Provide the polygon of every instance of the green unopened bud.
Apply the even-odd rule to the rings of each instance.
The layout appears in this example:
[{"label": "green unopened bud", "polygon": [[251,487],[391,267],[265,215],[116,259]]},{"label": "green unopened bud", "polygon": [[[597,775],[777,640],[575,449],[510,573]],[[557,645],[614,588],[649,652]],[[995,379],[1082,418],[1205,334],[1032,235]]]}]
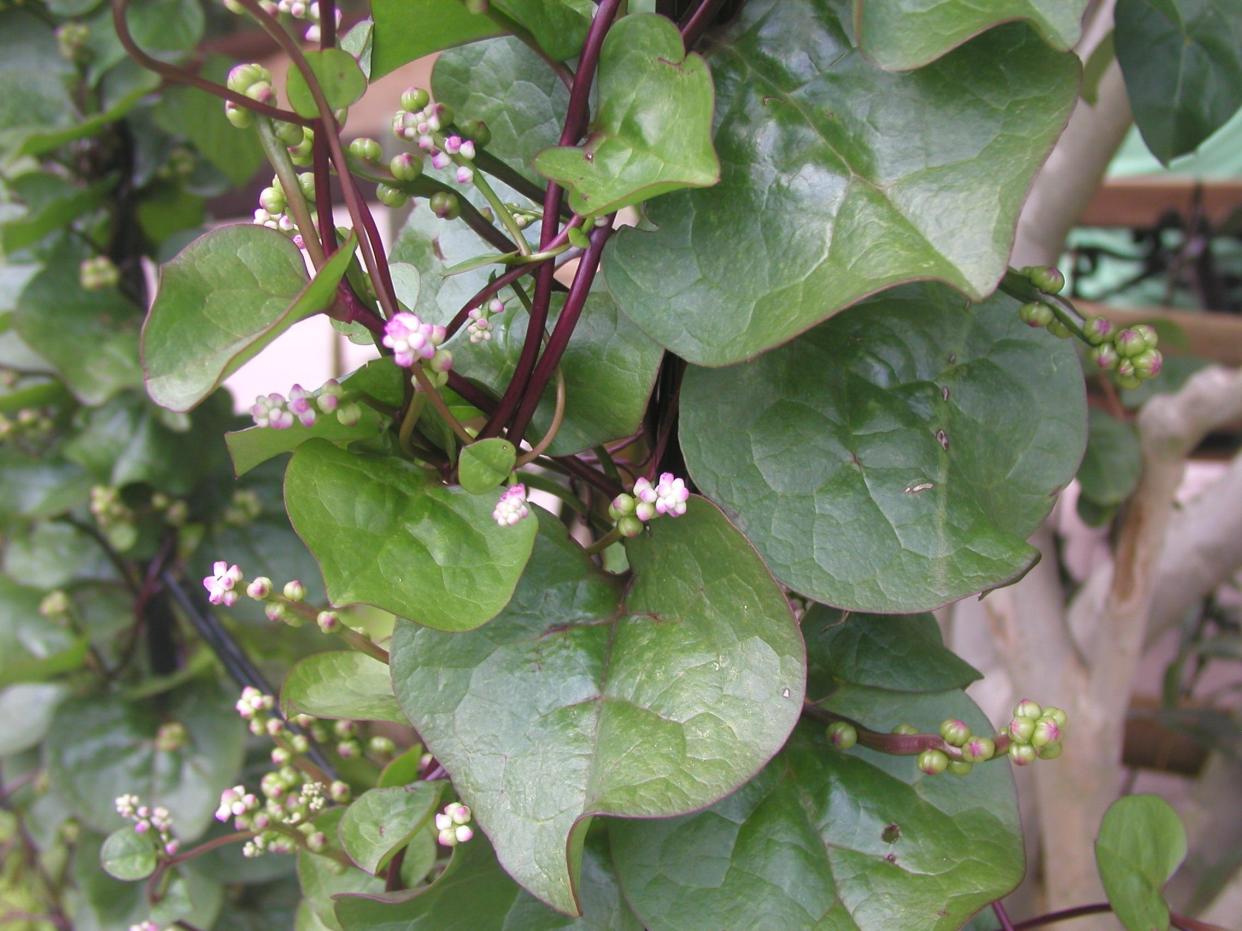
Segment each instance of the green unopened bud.
[{"label": "green unopened bud", "polygon": [[276,98],[275,90],[270,83],[266,81],[260,81],[253,84],[244,92],[247,97],[259,103],[270,104],[274,102]]},{"label": "green unopened bud", "polygon": [[634,538],[639,536],[643,531],[643,524],[637,517],[631,516],[623,516],[617,522],[617,529],[622,536],[628,538]]},{"label": "green unopened bud", "polygon": [[1049,718],[1057,723],[1063,730],[1067,724],[1068,718],[1066,712],[1057,707],[1051,706],[1047,706],[1042,709],[1041,717]]},{"label": "green unopened bud", "polygon": [[283,192],[273,187],[268,187],[261,190],[258,201],[262,208],[272,214],[279,214],[284,212],[287,206],[287,202]]},{"label": "green unopened bud", "polygon": [[1014,717],[1025,717],[1033,719],[1037,719],[1042,713],[1042,707],[1037,703],[1028,699],[1023,699],[1014,707]]},{"label": "green unopened bud", "polygon": [[416,87],[410,87],[401,94],[400,101],[401,108],[411,112],[415,112],[423,110],[430,102],[430,95],[427,90]]},{"label": "green unopened bud", "polygon": [[616,521],[622,517],[634,514],[637,503],[633,496],[623,493],[618,495],[610,502],[608,513],[611,520]]},{"label": "green unopened bud", "polygon": [[902,723],[892,729],[892,733],[902,735],[915,735],[919,733],[917,728],[907,723]]},{"label": "green unopened bud", "polygon": [[231,101],[225,101],[225,115],[230,124],[236,128],[241,129],[248,129],[254,125],[254,114],[250,111],[237,105]]},{"label": "green unopened bud", "polygon": [[306,836],[306,846],[311,852],[318,853],[324,850],[327,845],[327,839],[325,833],[321,831],[314,831]]},{"label": "green unopened bud", "polygon": [[69,598],[64,591],[58,589],[47,594],[41,601],[38,609],[41,616],[49,619],[62,617],[68,613],[71,606]]},{"label": "green unopened bud", "polygon": [[567,235],[568,241],[574,248],[585,249],[590,246],[590,240],[586,233],[579,227],[571,227]]},{"label": "green unopened bud", "polygon": [[420,154],[405,152],[395,156],[390,160],[389,169],[394,178],[403,182],[415,181],[423,172],[423,160]]},{"label": "green unopened bud", "polygon": [[398,188],[384,183],[379,183],[376,187],[376,198],[387,207],[395,209],[403,207],[409,201],[409,195]]},{"label": "green unopened bud", "polygon": [[1134,358],[1149,348],[1144,334],[1136,327],[1129,327],[1118,332],[1114,339],[1114,344],[1120,356],[1124,358]]},{"label": "green unopened bud", "polygon": [[379,756],[389,756],[393,754],[396,748],[393,740],[385,736],[379,735],[370,738],[368,742],[368,750],[372,755]]},{"label": "green unopened bud", "polygon": [[314,201],[316,196],[316,189],[314,175],[310,172],[303,172],[298,175],[299,186],[304,197],[309,201]]},{"label": "green unopened bud", "polygon": [[1060,728],[1054,720],[1042,716],[1036,723],[1029,743],[1037,749],[1052,743],[1059,743],[1062,737]]},{"label": "green unopened bud", "polygon": [[308,128],[304,128],[301,140],[295,145],[289,147],[290,158],[294,164],[303,167],[309,166],[313,160],[314,132]]},{"label": "green unopened bud", "polygon": [[948,772],[955,775],[962,776],[969,774],[973,767],[971,763],[958,760],[951,760],[948,766]]},{"label": "green unopened bud", "polygon": [[451,220],[460,216],[461,208],[459,199],[455,193],[440,191],[432,195],[429,202],[430,209],[438,218]]},{"label": "green unopened bud", "polygon": [[171,753],[185,746],[187,738],[187,731],[182,723],[174,721],[161,725],[154,740],[157,751]]},{"label": "green unopened bud", "polygon": [[946,719],[940,726],[941,737],[950,745],[960,747],[969,739],[971,732],[969,726],[963,721],[956,719]]},{"label": "green unopened bud", "polygon": [[1015,742],[1010,744],[1008,751],[1008,756],[1013,764],[1019,766],[1025,766],[1034,762],[1037,756],[1035,748],[1029,745]]},{"label": "green unopened bud", "polygon": [[257,63],[245,63],[234,66],[230,71],[226,80],[226,84],[229,89],[237,93],[246,94],[253,85],[263,82],[270,84],[272,77],[268,69]]},{"label": "green unopened bud", "polygon": [[1089,355],[1095,366],[1102,371],[1114,370],[1118,364],[1120,357],[1111,343],[1105,343],[1090,350]]},{"label": "green unopened bud", "polygon": [[856,728],[848,722],[837,721],[830,724],[826,731],[828,741],[837,749],[843,751],[851,749],[857,742],[858,736]]},{"label": "green unopened bud", "polygon": [[995,743],[991,738],[979,736],[973,736],[962,745],[962,757],[965,762],[978,763],[992,759],[996,752]]},{"label": "green unopened bud", "polygon": [[338,422],[344,426],[352,426],[358,423],[362,416],[362,408],[357,402],[351,402],[340,406],[337,410],[336,415]]},{"label": "green unopened bud", "polygon": [[365,162],[378,163],[382,157],[382,148],[379,142],[373,138],[367,137],[359,137],[352,140],[349,145],[349,153]]},{"label": "green unopened bud", "polygon": [[291,602],[300,602],[305,598],[306,594],[305,587],[300,581],[295,579],[288,582],[284,585],[282,593],[285,599]]},{"label": "green unopened bud", "polygon": [[942,773],[948,768],[949,758],[942,750],[930,749],[920,753],[917,760],[918,768],[927,775],[938,775]]},{"label": "green unopened bud", "polygon": [[1059,742],[1055,743],[1050,743],[1038,748],[1037,753],[1038,758],[1044,760],[1052,760],[1061,756],[1063,752],[1063,745]]},{"label": "green unopened bud", "polygon": [[1023,272],[1035,287],[1047,293],[1056,294],[1062,290],[1065,284],[1065,279],[1059,269],[1053,266],[1029,266],[1024,268]]},{"label": "green unopened bud", "polygon": [[1084,336],[1089,343],[1095,346],[1100,346],[1110,341],[1115,328],[1111,321],[1097,316],[1086,317],[1083,327]]},{"label": "green unopened bud", "polygon": [[1135,376],[1145,380],[1154,377],[1161,371],[1163,364],[1163,357],[1161,351],[1154,349],[1148,349],[1132,359]]},{"label": "green unopened bud", "polygon": [[1043,303],[1037,302],[1031,302],[1021,306],[1018,313],[1021,320],[1031,327],[1045,327],[1055,319],[1052,309]]},{"label": "green unopened bud", "polygon": [[328,634],[335,632],[339,627],[339,617],[337,613],[329,610],[319,612],[317,616],[317,625],[323,633]]},{"label": "green unopened bud", "polygon": [[482,119],[470,119],[458,123],[457,127],[463,136],[473,141],[477,147],[485,147],[490,143],[492,135],[488,126]]},{"label": "green unopened bud", "polygon": [[1055,319],[1048,323],[1047,328],[1048,332],[1054,336],[1061,339],[1066,339],[1073,336],[1073,331],[1058,319]]},{"label": "green unopened bud", "polygon": [[1154,327],[1147,324],[1137,324],[1131,328],[1140,338],[1145,348],[1152,349],[1156,348],[1158,344],[1158,335]]},{"label": "green unopened bud", "polygon": [[305,131],[302,126],[292,123],[277,120],[273,125],[274,135],[287,147],[296,147],[302,143]]},{"label": "green unopened bud", "polygon": [[332,800],[339,803],[343,803],[349,800],[351,793],[349,785],[339,780],[335,780],[330,785],[329,790],[329,794]]},{"label": "green unopened bud", "polygon": [[446,349],[440,349],[436,351],[431,360],[427,363],[429,368],[434,372],[441,373],[446,373],[452,370],[453,364],[453,357],[451,351]]},{"label": "green unopened bud", "polygon": [[1015,742],[1023,744],[1029,743],[1034,732],[1036,723],[1035,719],[1023,716],[1013,718],[1007,728],[1010,738]]},{"label": "green unopened bud", "polygon": [[294,734],[290,739],[290,747],[294,753],[303,754],[309,751],[310,744],[308,738],[302,734]]}]

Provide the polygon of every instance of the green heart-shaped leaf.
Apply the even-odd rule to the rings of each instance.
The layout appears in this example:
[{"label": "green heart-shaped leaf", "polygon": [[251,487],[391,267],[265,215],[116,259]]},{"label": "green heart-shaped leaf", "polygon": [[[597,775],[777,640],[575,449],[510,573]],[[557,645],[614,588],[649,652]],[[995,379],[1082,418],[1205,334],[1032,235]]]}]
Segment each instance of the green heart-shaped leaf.
[{"label": "green heart-shaped leaf", "polygon": [[285,477],[285,503],[292,525],[321,566],[330,600],[337,605],[363,602],[442,630],[460,631],[475,628],[495,617],[508,602],[529,557],[536,532],[536,521],[528,518],[508,527],[499,527],[491,515],[496,501],[442,485],[425,470],[404,459],[348,452],[320,439],[302,445],[291,458]]},{"label": "green heart-shaped leaf", "polygon": [[290,671],[281,690],[281,706],[287,717],[302,713],[329,719],[406,722],[394,697],[387,665],[373,657],[354,651],[329,651],[311,655],[298,662]]},{"label": "green heart-shaped leaf", "polygon": [[[626,898],[650,931],[673,931],[684,928],[845,928],[874,931],[908,928],[944,931],[961,927],[974,912],[1011,891],[1022,878],[1024,865],[1016,796],[1006,761],[977,765],[967,776],[924,776],[912,756],[889,757],[857,747],[845,754],[831,749],[819,728],[800,727],[780,756],[743,789],[704,812],[672,820],[618,822],[610,825],[613,853]],[[831,707],[883,732],[902,722],[934,732],[943,718],[957,716],[981,731],[989,726],[977,708],[959,692],[911,695],[847,686]]]},{"label": "green heart-shaped leaf", "polygon": [[[308,51],[304,53],[308,64],[319,84],[328,103],[333,110],[347,108],[360,99],[367,88],[367,79],[354,57],[341,49],[331,48],[318,51]],[[291,65],[287,80],[287,91],[290,104],[297,113],[306,117],[317,117],[319,112],[306,80],[301,71]]]},{"label": "green heart-shaped leaf", "polygon": [[574,928],[586,931],[642,931],[642,927],[622,898],[604,835],[593,832],[582,850],[582,881],[583,919],[575,920],[553,911],[529,894],[504,873],[485,837],[479,836],[455,849],[450,863],[438,879],[427,888],[377,895],[341,895],[336,901],[336,915],[342,926],[353,931],[443,931],[450,928],[474,931],[497,928],[533,931]]},{"label": "green heart-shaped leaf", "polygon": [[827,322],[794,342],[742,367],[688,370],[682,389],[680,442],[696,485],[736,518],[779,579],[814,600],[857,611],[895,614],[922,611],[1014,579],[1031,566],[1038,552],[1025,541],[1050,510],[1055,493],[1072,479],[1085,444],[1085,395],[1081,369],[1072,347],[1018,321],[1016,301],[1002,295],[969,309],[944,286],[916,285],[889,292]]},{"label": "green heart-shaped leaf", "polygon": [[662,345],[695,364],[725,366],[782,343],[866,296],[904,281],[941,279],[976,300],[991,294],[1006,268],[1019,210],[1035,173],[1066,121],[1077,96],[1078,66],[1074,56],[1052,51],[1027,28],[1016,25],[990,30],[934,64],[909,74],[890,74],[868,62],[849,40],[842,3],[819,0],[750,0],[712,49],[710,60],[717,93],[715,147],[723,166],[721,183],[706,190],[671,194],[645,208],[655,231],[621,230],[605,253],[604,276],[621,309]]},{"label": "green heart-shaped leaf", "polygon": [[1102,409],[1093,407],[1088,410],[1088,438],[1085,453],[1077,474],[1081,488],[1081,495],[1096,504],[1106,507],[1117,507],[1128,498],[1137,485],[1142,469],[1142,453],[1136,429],[1132,424],[1116,419]]},{"label": "green heart-shaped leaf", "polygon": [[713,93],[711,76],[704,60],[696,54],[686,54],[678,29],[669,19],[652,13],[627,16],[611,28],[600,52],[598,85],[599,105],[583,147],[558,147],[542,152],[535,161],[538,171],[568,188],[571,208],[583,215],[604,214],[680,188],[711,186],[721,178],[711,136]]},{"label": "green heart-shaped leaf", "polygon": [[159,405],[178,411],[189,410],[292,324],[328,306],[354,253],[352,235],[309,283],[302,252],[285,235],[250,223],[217,228],[194,241],[163,267],[159,289],[143,329],[142,348],[148,393]]},{"label": "green heart-shaped leaf", "polygon": [[399,622],[392,644],[392,675],[397,698],[432,754],[452,773],[454,785],[492,841],[502,866],[529,892],[566,914],[580,912],[576,853],[585,824],[593,814],[652,817],[673,815],[711,803],[742,784],[778,750],[799,716],[805,683],[804,648],[786,601],[752,548],[711,503],[694,498],[685,517],[657,521],[648,535],[626,543],[635,578],[623,602],[615,580],[595,568],[558,522],[543,518],[531,561],[508,608],[490,625],[474,633],[450,635]]},{"label": "green heart-shaped leaf", "polygon": [[1186,833],[1178,814],[1167,802],[1155,795],[1133,795],[1119,799],[1111,805],[1103,817],[1095,844],[1095,854],[1100,877],[1115,914],[1128,931],[1146,931],[1169,928],[1169,909],[1163,894],[1164,886],[1185,858],[1187,851]]},{"label": "green heart-shaped leaf", "polygon": [[1078,41],[1087,0],[990,0],[985,4],[952,0],[854,0],[854,26],[860,49],[885,69],[903,71],[921,67],[933,61],[987,29],[1013,20],[1024,20],[1037,30],[1046,42],[1061,50],[1071,49]]},{"label": "green heart-shaped leaf", "polygon": [[458,462],[459,481],[463,489],[473,494],[482,494],[493,490],[506,480],[512,472],[516,459],[516,449],[510,441],[499,438],[489,438],[472,443],[462,449]]},{"label": "green heart-shaped leaf", "polygon": [[842,612],[820,605],[813,605],[803,618],[802,630],[807,646],[809,665],[809,693],[813,696],[825,696],[844,683],[875,687],[904,692],[936,692],[965,687],[983,675],[944,646],[938,623],[932,614],[884,616]]},{"label": "green heart-shaped leaf", "polygon": [[123,881],[135,881],[144,879],[152,874],[158,863],[155,846],[150,838],[135,831],[133,826],[128,825],[115,831],[106,838],[100,852],[100,865],[110,876]]},{"label": "green heart-shaped leaf", "polygon": [[1242,107],[1242,2],[1238,0],[1136,0],[1119,4],[1115,18],[1115,48],[1137,124],[1150,151],[1166,165],[1175,157],[1193,151]]},{"label": "green heart-shaped leaf", "polygon": [[430,822],[438,804],[443,782],[417,782],[399,787],[369,789],[350,804],[340,822],[338,832],[341,843],[349,857],[362,869],[376,875],[400,849],[410,842],[414,835]]}]

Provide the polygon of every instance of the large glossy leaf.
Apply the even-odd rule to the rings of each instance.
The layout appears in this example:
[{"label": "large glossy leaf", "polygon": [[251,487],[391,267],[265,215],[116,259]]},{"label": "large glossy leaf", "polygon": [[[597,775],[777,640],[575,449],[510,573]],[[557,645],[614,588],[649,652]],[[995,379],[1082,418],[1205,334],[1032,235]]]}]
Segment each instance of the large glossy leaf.
[{"label": "large glossy leaf", "polygon": [[538,178],[533,166],[535,157],[541,150],[556,145],[568,103],[568,90],[533,50],[514,37],[499,37],[445,52],[437,60],[432,73],[432,90],[436,99],[449,105],[463,118],[484,120],[492,135],[486,149],[532,179]]},{"label": "large glossy leaf", "polygon": [[922,611],[1014,579],[1028,569],[1039,554],[1025,540],[1048,513],[1055,493],[1073,477],[1085,444],[1085,393],[1079,363],[1070,345],[1020,324],[1013,299],[1001,295],[970,309],[943,286],[915,285],[875,298],[754,362],[726,370],[690,369],[682,388],[680,437],[687,464],[698,486],[736,518],[779,579],[814,600],[853,610],[892,614]]},{"label": "large glossy leaf", "polygon": [[1088,440],[1085,453],[1077,474],[1082,496],[1103,507],[1116,507],[1125,501],[1136,487],[1142,468],[1141,449],[1136,429],[1133,425],[1115,418],[1102,409],[1093,407],[1088,412]]},{"label": "large glossy leaf", "polygon": [[540,173],[562,184],[569,192],[569,206],[582,215],[604,214],[680,188],[709,186],[719,181],[720,169],[711,140],[713,93],[711,75],[704,61],[698,54],[686,54],[677,27],[667,18],[654,14],[636,14],[624,18],[607,33],[599,63],[599,105],[582,147],[557,147],[541,153],[535,161]]},{"label": "large glossy leaf", "polygon": [[281,705],[287,716],[304,713],[323,718],[376,721],[393,721],[404,724],[405,719],[393,695],[388,667],[377,659],[355,651],[330,651],[311,655],[302,660],[290,670],[281,691]]},{"label": "large glossy leaf", "polygon": [[490,845],[482,835],[455,849],[450,865],[431,887],[382,895],[344,895],[337,900],[336,915],[342,926],[353,931],[482,931],[495,928],[535,931],[572,928],[581,931],[642,931],[642,926],[623,900],[603,835],[592,835],[583,848],[581,893],[584,916],[578,920],[553,911],[521,888],[503,872]]},{"label": "large glossy leaf", "polygon": [[455,786],[491,839],[504,868],[528,891],[564,913],[579,913],[577,854],[582,831],[591,814],[663,817],[709,804],[742,784],[778,750],[798,717],[806,678],[802,642],[784,597],[750,546],[711,504],[696,497],[684,517],[657,522],[649,534],[626,545],[635,578],[623,602],[614,579],[595,569],[555,520],[543,518],[533,557],[508,609],[487,627],[470,634],[449,635],[401,622],[393,635],[392,672],[397,697],[427,747],[452,775]]},{"label": "large glossy leaf", "polygon": [[31,683],[11,686],[0,690],[0,758],[17,754],[38,744],[44,737],[57,707],[69,694],[68,686],[56,683]]},{"label": "large glossy leaf", "polygon": [[27,345],[50,363],[73,394],[85,404],[100,404],[121,389],[137,386],[141,379],[137,348],[137,308],[115,291],[86,291],[79,284],[76,262],[56,260],[35,276],[21,293],[14,317],[15,331]]},{"label": "large glossy leaf", "polygon": [[939,278],[977,300],[991,293],[1005,270],[1018,213],[1032,178],[1062,127],[1076,98],[1078,69],[1073,56],[1052,51],[1027,28],[1015,25],[989,31],[932,65],[906,75],[883,72],[852,47],[840,17],[847,14],[843,0],[751,0],[709,55],[717,93],[716,149],[723,166],[720,185],[700,191],[674,193],[646,206],[655,230],[621,230],[604,256],[607,282],[623,311],[666,348],[697,364],[724,366],[779,344],[868,295],[904,281]]},{"label": "large glossy leaf", "polygon": [[1165,164],[1179,155],[1191,152],[1242,107],[1242,0],[1123,0],[1116,8],[1115,45],[1117,59],[1122,69],[1135,120],[1150,151]]},{"label": "large glossy leaf", "polygon": [[319,563],[333,604],[367,603],[442,630],[470,630],[495,617],[508,602],[529,557],[536,530],[533,518],[509,527],[498,527],[491,515],[495,500],[442,485],[423,469],[401,458],[350,453],[319,439],[301,446],[290,461],[285,480],[285,502],[292,525]]},{"label": "large glossy leaf", "polygon": [[[172,812],[178,836],[189,840],[199,835],[210,822],[221,791],[234,781],[242,760],[243,727],[231,710],[231,697],[213,683],[201,683],[174,692],[162,710],[149,701],[127,702],[116,696],[93,696],[68,700],[58,708],[45,744],[46,761],[53,786],[70,802],[84,823],[103,832],[119,826],[114,800],[122,794],[135,793],[148,805],[163,805]],[[157,750],[154,739],[163,721],[179,721],[188,732],[185,747],[171,752]]]},{"label": "large glossy leaf", "polygon": [[227,377],[295,322],[328,306],[354,252],[350,243],[338,250],[309,283],[302,252],[285,235],[251,223],[216,228],[189,245],[162,269],[160,287],[142,333],[142,347],[148,393],[161,406],[183,411],[194,407]]},{"label": "large glossy leaf", "polygon": [[38,609],[43,594],[40,590],[17,585],[6,578],[0,576],[0,688],[17,683],[42,681],[80,666],[86,651],[86,642],[66,627],[41,616]]},{"label": "large glossy leaf", "polygon": [[72,463],[46,457],[38,458],[30,456],[11,448],[0,448],[0,527],[16,519],[30,519],[56,516],[87,500],[91,483],[90,476],[80,467]]},{"label": "large glossy leaf", "polygon": [[304,849],[297,854],[297,874],[306,904],[319,923],[304,925],[299,921],[297,928],[317,929],[325,926],[333,931],[346,931],[336,919],[333,908],[333,896],[346,893],[380,893],[384,888],[384,881],[360,869],[346,866],[327,854],[333,851],[342,852],[339,841],[339,826],[346,810],[338,806],[324,811],[314,819],[315,828],[326,835],[328,847],[323,856]]},{"label": "large glossy leaf", "polygon": [[0,13],[0,154],[18,149],[31,135],[51,129],[63,129],[75,123],[76,111],[68,91],[68,79],[73,71],[72,64],[59,55],[54,33],[37,16],[22,9],[8,8]]},{"label": "large glossy leaf", "polygon": [[1061,50],[1072,48],[1078,41],[1087,0],[990,0],[986,4],[966,0],[854,0],[854,28],[859,45],[864,53],[886,69],[903,71],[924,66],[995,25],[1021,19],[1036,29],[1049,44]]},{"label": "large glossy leaf", "polygon": [[[374,0],[371,6],[374,23],[371,79],[377,78],[414,59],[442,50],[499,34],[505,31],[501,22],[481,13],[470,13],[463,3],[441,0]],[[570,58],[581,48],[593,11],[591,0],[490,0],[497,12],[526,28],[548,54],[559,61]]]},{"label": "large glossy leaf", "polygon": [[[610,825],[613,852],[626,898],[650,931],[696,928],[835,928],[881,931],[903,928],[937,931],[960,928],[970,915],[1015,887],[1023,876],[1023,852],[1013,783],[1005,760],[979,766],[966,776],[923,776],[912,757],[892,757],[857,748],[843,754],[828,747],[820,729],[807,726],[797,732],[784,752],[762,773],[735,794],[701,814],[665,821],[627,821]],[[914,696],[848,686],[833,701],[832,708],[884,732],[900,722],[933,731],[945,717],[957,717],[982,730],[988,726],[978,709],[958,691]]]},{"label": "large glossy leaf", "polygon": [[1160,797],[1153,795],[1132,795],[1115,801],[1105,814],[1095,844],[1095,855],[1100,876],[1114,913],[1128,931],[1147,931],[1169,928],[1169,909],[1163,894],[1163,887],[1185,858],[1187,850],[1186,831],[1176,811]]},{"label": "large glossy leaf", "polygon": [[807,645],[809,669],[808,693],[814,698],[826,696],[843,683],[874,687],[903,692],[936,692],[965,687],[983,675],[944,646],[939,626],[931,614],[881,616],[838,611],[821,605],[814,605],[802,620],[802,632]]}]

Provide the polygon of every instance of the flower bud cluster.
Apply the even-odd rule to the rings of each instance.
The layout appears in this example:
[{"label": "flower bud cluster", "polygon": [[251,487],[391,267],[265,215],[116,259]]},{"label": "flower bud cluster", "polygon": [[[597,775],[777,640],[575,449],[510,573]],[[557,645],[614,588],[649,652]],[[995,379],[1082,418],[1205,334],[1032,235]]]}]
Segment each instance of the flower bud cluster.
[{"label": "flower bud cluster", "polygon": [[0,441],[12,441],[21,440],[36,442],[48,438],[55,426],[49,410],[31,407],[19,409],[13,418],[0,414]]},{"label": "flower bud cluster", "polygon": [[82,288],[88,291],[95,291],[102,290],[116,286],[120,277],[119,270],[109,257],[105,255],[100,255],[81,261],[79,268],[79,281]]},{"label": "flower bud cluster", "polygon": [[1149,325],[1140,324],[1118,330],[1107,320],[1097,317],[1088,318],[1084,331],[1093,346],[1089,353],[1090,359],[1101,372],[1111,371],[1117,384],[1124,388],[1136,388],[1143,382],[1158,375],[1163,365],[1163,354],[1157,349],[1158,337],[1155,330]]},{"label": "flower bud cluster", "polygon": [[492,513],[493,519],[502,527],[512,526],[528,516],[530,512],[527,500],[527,489],[524,483],[518,483],[509,486],[502,492]]},{"label": "flower bud cluster", "polygon": [[398,367],[411,368],[418,361],[427,361],[434,372],[446,373],[452,369],[452,354],[447,350],[439,348],[446,338],[445,326],[426,323],[416,314],[402,310],[386,322],[382,345],[393,350],[393,358]]},{"label": "flower bud cluster", "polygon": [[161,927],[152,920],[148,919],[141,922],[130,925],[128,931],[162,931]]},{"label": "flower bud cluster", "polygon": [[296,421],[309,428],[314,425],[320,413],[325,414],[334,414],[343,425],[350,426],[357,422],[361,415],[361,408],[355,403],[341,404],[346,392],[334,378],[315,391],[308,391],[297,383],[289,389],[288,397],[276,392],[258,396],[249,410],[256,426],[281,430],[291,428]]},{"label": "flower bud cluster", "polygon": [[468,312],[469,323],[467,324],[466,331],[470,342],[475,344],[490,341],[492,337],[492,327],[491,318],[504,312],[506,308],[505,301],[494,297],[485,304],[472,308]]},{"label": "flower bud cluster", "polygon": [[242,527],[253,523],[262,513],[262,503],[257,493],[252,489],[238,489],[233,492],[229,503],[222,512],[222,521],[229,526]]},{"label": "flower bud cluster", "polygon": [[631,494],[622,494],[613,499],[609,508],[609,515],[615,522],[622,535],[628,537],[636,537],[642,530],[642,525],[659,516],[679,517],[686,513],[690,492],[683,479],[675,476],[669,472],[663,472],[654,484],[644,476],[636,480]]},{"label": "flower bud cluster", "polygon": [[65,59],[71,62],[81,61],[89,56],[88,42],[90,37],[90,30],[87,24],[79,22],[71,21],[60,25],[55,31],[59,54]]},{"label": "flower bud cluster", "polygon": [[49,620],[58,620],[66,618],[72,610],[72,604],[66,592],[60,589],[56,589],[44,596],[39,605],[38,611],[41,616]]},{"label": "flower bud cluster", "polygon": [[1044,708],[1030,700],[1023,700],[1015,706],[1013,718],[1006,729],[1010,742],[1008,753],[1012,762],[1017,765],[1028,765],[1036,759],[1054,759],[1060,756],[1067,719],[1065,712],[1055,707]]},{"label": "flower bud cluster", "polygon": [[435,816],[435,823],[438,843],[443,846],[452,848],[461,843],[465,843],[472,839],[474,833],[469,824],[472,818],[472,813],[466,805],[456,802],[446,804],[444,809]]},{"label": "flower bud cluster", "polygon": [[[276,101],[276,95],[272,83],[271,73],[264,67],[256,63],[246,63],[234,66],[230,71],[226,81],[227,87],[231,90],[258,102],[270,105]],[[226,116],[233,127],[245,129],[254,125],[254,113],[230,101],[225,101]]]},{"label": "flower bud cluster", "polygon": [[135,833],[151,837],[163,853],[169,856],[175,855],[179,849],[180,843],[172,833],[173,823],[171,815],[167,809],[161,806],[150,807],[142,804],[140,798],[133,794],[124,794],[115,799],[115,810],[123,819],[133,822]]},{"label": "flower bud cluster", "polygon": [[166,161],[156,169],[156,176],[165,180],[187,179],[194,172],[197,162],[196,156],[192,150],[184,146],[175,146],[169,151]]},{"label": "flower bud cluster", "polygon": [[189,516],[189,510],[187,501],[173,498],[162,492],[154,492],[151,498],[151,505],[154,510],[162,514],[165,522],[171,527],[180,527],[185,524]]},{"label": "flower bud cluster", "polygon": [[[399,139],[413,143],[430,159],[432,167],[437,170],[453,169],[452,177],[460,185],[471,185],[474,180],[474,161],[478,149],[490,139],[490,133],[482,121],[468,121],[456,127],[456,132],[448,131],[455,121],[452,110],[444,104],[432,102],[427,91],[420,88],[409,88],[401,95],[401,108],[394,113],[392,124],[393,133]],[[393,159],[389,166],[395,179],[401,181],[413,181],[422,171],[422,155],[405,154]],[[444,199],[438,206],[433,196],[431,206],[439,217],[460,208]]]}]

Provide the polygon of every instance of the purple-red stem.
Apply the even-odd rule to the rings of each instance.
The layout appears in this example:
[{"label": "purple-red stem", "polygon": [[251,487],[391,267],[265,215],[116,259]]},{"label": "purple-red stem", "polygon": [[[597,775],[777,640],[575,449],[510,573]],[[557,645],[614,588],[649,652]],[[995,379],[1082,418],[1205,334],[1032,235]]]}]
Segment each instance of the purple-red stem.
[{"label": "purple-red stem", "polygon": [[325,50],[334,47],[336,40],[336,0],[319,0],[320,16],[320,49]]},{"label": "purple-red stem", "polygon": [[[337,245],[332,207],[329,154],[324,134],[320,131],[315,135],[312,147],[315,199],[320,239],[325,259],[329,258],[337,249]],[[313,235],[313,231],[303,231],[303,235]]]},{"label": "purple-red stem", "polygon": [[692,14],[684,20],[680,27],[684,47],[687,51],[691,50],[703,33],[711,24],[718,10],[723,4],[723,0],[703,0]]},{"label": "purple-red stem", "polygon": [[1013,923],[1008,914],[1001,901],[997,900],[992,903],[992,908],[1001,926],[1001,931],[1015,931]]},{"label": "purple-red stem", "polygon": [[[1013,931],[1023,931],[1090,915],[1113,912],[1112,906],[1107,903],[1095,903],[1062,910],[1035,917],[1012,925]],[[1229,931],[1219,926],[1186,916],[1170,913],[1170,924],[1181,931]]]},{"label": "purple-red stem", "polygon": [[[962,759],[962,749],[947,743],[939,734],[907,734],[885,733],[872,730],[846,716],[830,712],[808,699],[804,703],[804,714],[826,722],[845,722],[854,727],[857,732],[859,745],[890,755],[916,755],[930,749],[940,750],[952,759]],[[995,746],[995,755],[990,759],[997,760],[1007,753],[1011,741],[1008,735],[998,734],[992,738]]]},{"label": "purple-red stem", "polygon": [[580,317],[598,270],[603,249],[613,231],[611,225],[594,228],[590,236],[590,246],[580,261],[568,295],[546,348],[532,374],[514,418],[510,432],[513,437],[520,438],[529,424],[545,389],[552,379]]}]

